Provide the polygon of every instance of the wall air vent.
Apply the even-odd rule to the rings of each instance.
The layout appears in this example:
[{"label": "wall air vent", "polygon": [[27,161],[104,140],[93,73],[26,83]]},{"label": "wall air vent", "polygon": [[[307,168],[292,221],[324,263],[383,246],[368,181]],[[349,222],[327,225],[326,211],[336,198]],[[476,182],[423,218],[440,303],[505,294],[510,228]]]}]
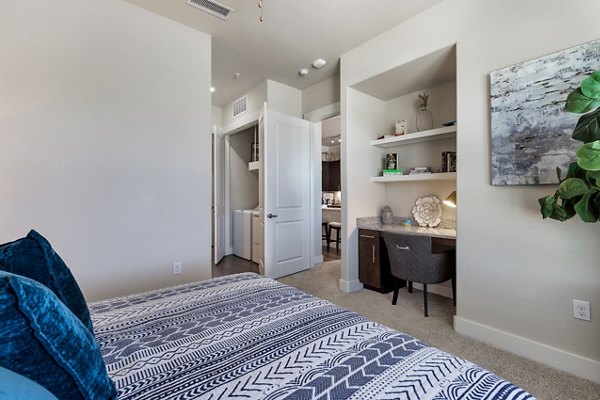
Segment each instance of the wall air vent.
[{"label": "wall air vent", "polygon": [[234,100],[232,110],[233,108],[233,116],[234,118],[242,114],[247,111],[247,96],[245,96],[235,101]]},{"label": "wall air vent", "polygon": [[208,13],[221,19],[226,20],[234,9],[230,7],[213,0],[187,0],[186,4],[204,11]]}]

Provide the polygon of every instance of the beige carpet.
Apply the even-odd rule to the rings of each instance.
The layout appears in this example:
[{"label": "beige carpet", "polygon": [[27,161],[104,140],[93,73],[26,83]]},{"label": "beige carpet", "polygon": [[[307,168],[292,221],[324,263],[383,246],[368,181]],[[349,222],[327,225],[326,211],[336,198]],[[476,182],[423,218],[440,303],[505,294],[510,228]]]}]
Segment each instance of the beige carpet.
[{"label": "beige carpet", "polygon": [[552,399],[561,400],[600,400],[600,386],[591,382],[557,370],[519,356],[498,349],[456,333],[451,326],[454,310],[451,299],[431,294],[429,298],[429,318],[423,317],[423,299],[422,292],[416,290],[410,295],[406,289],[401,289],[396,307],[391,305],[392,294],[382,294],[365,289],[352,293],[345,293],[339,290],[340,268],[340,261],[332,261],[307,271],[279,279],[284,283],[366,316],[377,322],[414,336],[436,347],[464,358],[492,371],[528,391],[540,400]]}]

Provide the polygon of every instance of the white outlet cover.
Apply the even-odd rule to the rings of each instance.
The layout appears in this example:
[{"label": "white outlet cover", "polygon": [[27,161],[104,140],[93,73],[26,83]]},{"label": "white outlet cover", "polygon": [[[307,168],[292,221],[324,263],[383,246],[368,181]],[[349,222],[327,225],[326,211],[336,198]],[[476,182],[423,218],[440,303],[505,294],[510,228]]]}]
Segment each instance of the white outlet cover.
[{"label": "white outlet cover", "polygon": [[180,262],[174,262],[173,264],[172,275],[177,275],[182,274],[182,263]]},{"label": "white outlet cover", "polygon": [[574,318],[583,320],[587,321],[591,321],[591,317],[590,302],[581,300],[573,299],[573,312]]}]

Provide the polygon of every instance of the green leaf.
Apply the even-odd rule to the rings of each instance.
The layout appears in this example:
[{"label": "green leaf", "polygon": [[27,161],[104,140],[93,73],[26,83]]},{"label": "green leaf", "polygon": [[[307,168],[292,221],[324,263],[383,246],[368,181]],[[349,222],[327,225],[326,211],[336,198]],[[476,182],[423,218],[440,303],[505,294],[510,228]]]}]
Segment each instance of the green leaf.
[{"label": "green leaf", "polygon": [[596,140],[596,141],[584,144],[575,152],[578,158],[577,163],[580,167],[586,170],[591,171],[596,171],[600,170],[600,140]]},{"label": "green leaf", "polygon": [[589,77],[583,80],[581,84],[581,90],[584,95],[590,98],[594,98],[596,99],[600,98],[600,70],[595,72]]},{"label": "green leaf", "polygon": [[581,179],[577,178],[568,178],[561,183],[558,190],[558,194],[561,198],[566,199],[570,199],[574,197],[583,195],[587,192],[589,188],[585,181]]},{"label": "green leaf", "polygon": [[557,203],[555,203],[553,207],[552,213],[550,216],[550,218],[561,221],[564,221],[570,218],[567,213],[566,210]]},{"label": "green leaf", "polygon": [[600,171],[587,171],[586,176],[587,181],[590,183],[594,184],[596,188],[600,189]]},{"label": "green leaf", "polygon": [[561,182],[562,180],[562,172],[561,168],[557,166],[556,169],[556,173],[558,181]]},{"label": "green leaf", "polygon": [[553,196],[548,195],[542,198],[538,199],[538,203],[540,204],[540,211],[544,219],[550,216],[552,213],[556,198]]},{"label": "green leaf", "polygon": [[600,99],[596,99],[592,98],[586,96],[582,93],[580,87],[572,92],[568,95],[566,104],[565,109],[570,112],[575,113],[583,114],[593,110],[600,106]]},{"label": "green leaf", "polygon": [[572,134],[572,138],[586,143],[592,142],[600,139],[600,109],[595,111],[581,116]]},{"label": "green leaf", "polygon": [[575,162],[571,162],[569,165],[567,174],[567,178],[577,178],[586,180],[585,179],[586,175],[586,171],[579,167],[579,165]]},{"label": "green leaf", "polygon": [[573,217],[576,213],[576,211],[574,207],[577,202],[577,198],[567,200],[563,200],[562,207],[566,214],[566,218],[564,219],[569,219]]},{"label": "green leaf", "polygon": [[598,207],[598,203],[595,199],[599,192],[593,189],[587,192],[575,205],[575,209],[577,213],[584,222],[592,223],[598,221],[600,213],[600,209]]}]

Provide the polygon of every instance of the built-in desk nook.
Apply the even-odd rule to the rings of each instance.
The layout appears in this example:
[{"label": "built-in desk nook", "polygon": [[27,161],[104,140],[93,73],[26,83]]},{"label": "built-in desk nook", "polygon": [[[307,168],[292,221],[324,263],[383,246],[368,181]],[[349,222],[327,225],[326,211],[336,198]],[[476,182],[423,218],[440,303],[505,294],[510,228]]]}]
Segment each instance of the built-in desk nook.
[{"label": "built-in desk nook", "polygon": [[[365,217],[357,219],[359,251],[359,279],[365,288],[384,293],[393,291],[395,278],[391,275],[387,249],[381,235],[385,232],[390,232],[397,235],[428,236],[432,238],[432,247],[440,252],[456,248],[456,230],[452,222],[444,222],[438,227],[434,228],[414,226],[407,226],[400,224],[401,218],[394,218],[396,223],[390,224],[382,224],[379,217]],[[451,293],[451,289],[446,290],[442,288],[437,290],[432,288],[431,292],[447,296]]]}]

